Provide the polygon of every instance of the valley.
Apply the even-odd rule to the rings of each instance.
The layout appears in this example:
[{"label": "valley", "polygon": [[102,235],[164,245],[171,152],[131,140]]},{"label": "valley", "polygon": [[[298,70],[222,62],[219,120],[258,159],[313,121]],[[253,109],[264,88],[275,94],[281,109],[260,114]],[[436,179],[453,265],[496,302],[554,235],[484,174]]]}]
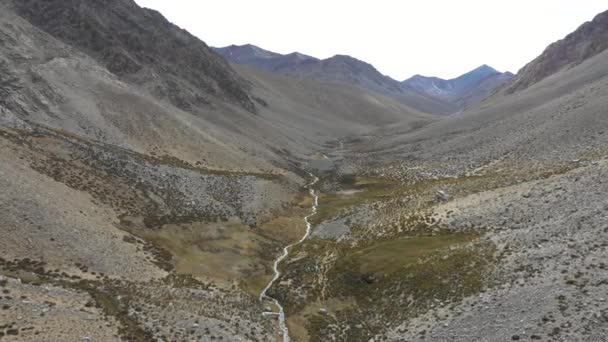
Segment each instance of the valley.
[{"label": "valley", "polygon": [[0,341],[519,341],[603,341],[608,334],[608,75],[608,12],[601,13],[549,48],[514,75],[484,65],[451,80],[418,75],[401,82],[384,75],[369,63],[342,54],[321,60],[303,53],[278,54],[250,44],[213,48],[152,9],[143,8],[131,0],[0,0]]}]

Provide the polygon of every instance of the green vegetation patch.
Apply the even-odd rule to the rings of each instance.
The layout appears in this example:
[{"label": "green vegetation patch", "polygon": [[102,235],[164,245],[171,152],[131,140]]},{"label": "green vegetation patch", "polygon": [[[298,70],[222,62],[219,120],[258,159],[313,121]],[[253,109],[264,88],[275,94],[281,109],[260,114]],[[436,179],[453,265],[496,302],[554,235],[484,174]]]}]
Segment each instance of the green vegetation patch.
[{"label": "green vegetation patch", "polygon": [[420,260],[423,257],[433,252],[452,245],[470,241],[478,236],[470,234],[444,234],[431,236],[405,237],[381,242],[355,251],[347,256],[344,257],[342,261],[359,265],[359,271],[364,274],[385,275],[393,273]]},{"label": "green vegetation patch", "polygon": [[175,225],[165,225],[161,229],[144,231],[139,233],[144,239],[169,252],[173,257],[172,261],[175,267],[175,271],[180,274],[188,274],[217,281],[230,281],[242,279],[251,279],[271,273],[270,266],[280,248],[278,243],[257,233],[235,219],[229,221],[211,224],[199,223]]},{"label": "green vegetation patch", "polygon": [[389,179],[357,176],[343,176],[340,181],[343,190],[332,193],[321,193],[319,199],[319,205],[317,213],[312,219],[313,223],[319,223],[334,216],[343,209],[367,202],[389,197],[399,188],[399,184]]},{"label": "green vegetation patch", "polygon": [[[460,265],[461,262],[465,263],[476,259],[477,250],[472,248],[466,248],[460,244],[471,241],[477,237],[476,235],[460,234],[446,234],[433,236],[423,236],[383,241],[360,249],[355,249],[344,254],[337,260],[331,271],[332,275],[329,279],[335,283],[331,287],[334,296],[353,296],[365,302],[369,298],[371,291],[384,290],[384,286],[392,282],[399,282],[403,287],[405,279],[409,283],[406,287],[411,291],[418,292],[422,289],[431,289],[434,282],[438,287],[447,286],[458,286],[460,279],[460,272],[469,269],[466,264]],[[456,283],[444,284],[448,278],[457,281]]]},{"label": "green vegetation patch", "polygon": [[[354,298],[356,303],[355,307],[333,313],[330,317],[319,315],[307,323],[308,335],[317,337],[339,334],[347,341],[367,341],[376,334],[386,330],[386,326],[395,326],[403,321],[419,315],[438,305],[443,306],[459,302],[462,298],[479,293],[488,285],[486,281],[497,263],[494,254],[494,247],[489,243],[482,241],[475,241],[476,235],[450,235],[425,236],[382,242],[350,252],[340,257],[328,273],[327,298]],[[354,326],[358,329],[345,328]],[[344,328],[336,331],[336,327]]]}]

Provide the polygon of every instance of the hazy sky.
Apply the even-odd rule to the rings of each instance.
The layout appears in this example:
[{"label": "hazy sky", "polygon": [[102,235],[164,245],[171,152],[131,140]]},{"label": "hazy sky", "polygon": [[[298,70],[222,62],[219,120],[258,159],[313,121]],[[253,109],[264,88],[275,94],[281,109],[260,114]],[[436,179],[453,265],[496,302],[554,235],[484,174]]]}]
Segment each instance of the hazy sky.
[{"label": "hazy sky", "polygon": [[395,0],[314,0],[300,1],[278,0],[223,0],[205,1],[183,0],[135,0],[140,6],[157,9],[174,23],[186,29],[212,46],[250,43],[278,53],[302,52],[319,58],[325,58],[338,54],[346,54],[371,63],[383,73],[399,80],[418,74],[448,78],[455,77],[480,65],[487,64],[501,71],[516,71],[542,52],[547,45],[562,38],[598,13],[608,9],[608,1],[604,0],[421,0],[417,1]]}]

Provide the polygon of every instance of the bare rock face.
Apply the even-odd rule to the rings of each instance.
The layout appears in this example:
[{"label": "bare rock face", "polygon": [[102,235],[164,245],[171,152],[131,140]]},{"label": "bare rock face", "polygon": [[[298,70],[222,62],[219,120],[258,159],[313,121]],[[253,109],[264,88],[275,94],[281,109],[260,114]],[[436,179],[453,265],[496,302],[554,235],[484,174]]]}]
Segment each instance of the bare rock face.
[{"label": "bare rock face", "polygon": [[105,66],[113,73],[127,81],[143,86],[156,96],[170,101],[182,109],[191,110],[193,106],[210,103],[213,97],[234,102],[251,111],[256,110],[249,94],[249,85],[228,64],[225,60],[216,54],[202,41],[169,22],[159,13],[153,10],[140,8],[134,1],[105,0],[101,1],[87,0],[55,0],[49,1],[35,0],[13,1],[17,13],[39,28],[57,38],[85,52]]},{"label": "bare rock face", "polygon": [[567,36],[563,39],[556,42],[547,47],[543,53],[519,71],[514,82],[505,90],[509,93],[513,93],[524,89],[561,70],[570,67],[577,65],[589,58],[597,55],[608,48],[608,11],[597,15],[592,21],[584,23],[575,31]]}]

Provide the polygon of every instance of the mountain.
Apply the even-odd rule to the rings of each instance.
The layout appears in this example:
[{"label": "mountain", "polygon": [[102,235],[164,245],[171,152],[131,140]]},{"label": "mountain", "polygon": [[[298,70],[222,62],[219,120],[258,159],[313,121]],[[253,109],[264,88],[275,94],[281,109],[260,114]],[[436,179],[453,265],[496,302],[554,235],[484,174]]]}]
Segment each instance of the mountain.
[{"label": "mountain", "polygon": [[87,6],[80,6],[81,0],[59,1],[26,0],[13,3],[17,13],[60,40],[77,48],[96,59],[111,72],[125,80],[146,86],[150,92],[159,97],[166,98],[179,107],[187,110],[196,105],[210,102],[209,97],[214,96],[235,101],[248,110],[254,110],[254,104],[249,95],[246,82],[231,70],[225,61],[214,54],[205,43],[169,22],[156,11],[140,8],[132,1],[117,1],[87,2]]},{"label": "mountain", "polygon": [[213,49],[232,63],[250,66],[259,69],[300,78],[307,78],[327,82],[336,82],[354,85],[391,97],[412,108],[427,113],[444,115],[454,113],[479,102],[489,95],[497,88],[512,78],[512,73],[501,73],[486,65],[480,67],[452,80],[444,80],[439,78],[417,75],[407,80],[400,82],[382,74],[371,64],[346,55],[338,55],[322,60],[295,52],[287,55],[283,55],[260,48],[250,44],[239,46],[234,45]]},{"label": "mountain", "polygon": [[250,44],[240,46],[232,45],[221,48],[213,48],[213,50],[231,62],[237,64],[244,65],[264,70],[279,72],[283,70],[288,70],[302,63],[319,61],[315,58],[296,52],[284,55],[265,50]]},{"label": "mountain", "polygon": [[310,180],[304,168],[309,161],[331,162],[319,153],[323,147],[337,144],[338,139],[365,134],[385,125],[403,124],[415,129],[437,119],[415,111],[387,97],[352,86],[323,83],[233,67],[200,40],[167,21],[157,12],[143,9],[130,0],[0,1],[0,231],[0,286],[2,290],[0,320],[8,325],[0,329],[0,339],[15,336],[20,340],[131,340],[140,341],[198,339],[203,340],[274,340],[280,331],[277,324],[262,314],[267,304],[257,300],[260,292],[272,275],[272,263],[283,247],[300,239],[306,228],[301,219],[310,210],[310,194],[301,187]]},{"label": "mountain", "polygon": [[[500,341],[512,340],[601,341],[608,335],[607,268],[608,116],[608,50],[597,50],[605,41],[601,28],[586,24],[569,36],[562,67],[526,67],[499,89],[492,69],[485,66],[452,82],[420,77],[413,86],[385,78],[373,66],[345,55],[319,60],[298,54],[282,56],[251,47],[232,47],[232,55],[243,63],[228,63],[203,42],[164,19],[159,13],[138,7],[132,0],[0,0],[0,323],[1,341],[119,340],[284,341]],[[417,108],[457,110],[472,101],[458,116],[430,115]],[[541,65],[552,58],[539,58],[529,65]]]},{"label": "mountain", "polygon": [[486,65],[483,65],[456,78],[447,80],[436,77],[429,77],[416,75],[402,82],[405,85],[411,86],[418,91],[428,95],[448,102],[457,104],[459,108],[464,109],[479,102],[489,95],[495,90],[513,78],[513,74],[508,72],[502,73]]},{"label": "mountain", "polygon": [[584,23],[575,31],[564,38],[552,44],[539,56],[528,64],[518,72],[516,80],[505,90],[511,93],[522,90],[540,81],[561,70],[573,67],[594,56],[602,52],[608,48],[608,12],[604,12],[597,15],[592,21]]},{"label": "mountain", "polygon": [[457,111],[456,107],[452,104],[417,91],[407,85],[403,86],[397,81],[380,73],[374,66],[368,63],[346,55],[338,55],[322,60],[298,53],[283,55],[268,51],[252,45],[232,46],[214,49],[232,63],[250,66],[258,69],[291,76],[291,77],[309,79],[326,82],[349,84],[393,98],[407,106],[426,113],[446,115]]}]

